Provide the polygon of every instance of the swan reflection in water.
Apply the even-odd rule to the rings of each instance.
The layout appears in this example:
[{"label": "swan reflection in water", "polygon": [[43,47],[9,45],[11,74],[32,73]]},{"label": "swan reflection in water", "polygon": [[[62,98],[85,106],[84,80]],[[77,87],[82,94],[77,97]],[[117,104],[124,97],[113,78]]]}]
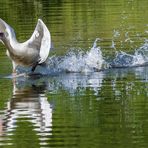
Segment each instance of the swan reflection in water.
[{"label": "swan reflection in water", "polygon": [[31,124],[31,125],[33,129],[31,130],[37,131],[37,133],[41,136],[52,135],[52,107],[49,103],[46,96],[45,95],[46,88],[47,86],[45,82],[39,82],[39,84],[35,81],[28,81],[21,79],[17,79],[13,80],[13,95],[11,99],[7,102],[7,106],[5,111],[4,112],[4,118],[2,122],[1,120],[1,124],[3,121],[3,126],[1,126],[0,131],[2,133],[8,134],[11,135],[16,130],[17,126],[17,122],[22,121],[26,121]]}]

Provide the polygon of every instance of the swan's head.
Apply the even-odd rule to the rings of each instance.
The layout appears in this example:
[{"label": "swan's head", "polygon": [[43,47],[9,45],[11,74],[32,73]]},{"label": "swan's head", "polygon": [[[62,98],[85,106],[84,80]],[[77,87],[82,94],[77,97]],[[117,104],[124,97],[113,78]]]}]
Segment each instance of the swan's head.
[{"label": "swan's head", "polygon": [[4,45],[4,42],[2,41],[6,40],[6,38],[4,32],[3,33],[0,29],[0,43],[1,41]]},{"label": "swan's head", "polygon": [[1,40],[4,36],[4,33],[0,31],[0,38]]},{"label": "swan's head", "polygon": [[3,43],[4,40],[9,41],[12,36],[15,35],[13,29],[4,21],[0,18],[0,41],[2,41]]}]

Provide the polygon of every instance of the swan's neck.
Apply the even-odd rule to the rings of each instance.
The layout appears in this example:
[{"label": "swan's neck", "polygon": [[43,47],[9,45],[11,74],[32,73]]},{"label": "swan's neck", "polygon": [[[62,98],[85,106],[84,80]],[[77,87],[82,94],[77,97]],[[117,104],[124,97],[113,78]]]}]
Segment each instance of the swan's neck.
[{"label": "swan's neck", "polygon": [[19,44],[14,34],[14,36],[11,35],[9,38],[9,40],[6,38],[3,39],[3,42],[10,53],[15,54],[17,51],[16,52],[17,48],[16,48]]}]

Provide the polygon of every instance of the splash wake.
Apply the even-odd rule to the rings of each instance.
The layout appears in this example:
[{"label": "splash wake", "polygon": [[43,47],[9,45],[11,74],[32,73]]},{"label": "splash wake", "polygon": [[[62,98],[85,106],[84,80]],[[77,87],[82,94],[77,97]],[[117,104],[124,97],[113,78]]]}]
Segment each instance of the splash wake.
[{"label": "splash wake", "polygon": [[100,46],[97,46],[97,43],[99,39],[96,39],[92,47],[89,51],[85,52],[81,50],[82,51],[76,51],[78,52],[72,51],[68,52],[65,56],[61,57],[57,57],[55,56],[50,58],[48,62],[48,69],[49,67],[50,71],[57,72],[91,72],[98,71],[110,68],[115,68],[122,67],[120,68],[127,67],[131,67],[147,65],[148,63],[148,45],[147,41],[139,48],[135,50],[134,54],[129,54],[125,52],[121,51],[117,52],[114,59],[112,61],[108,62],[108,60],[105,60],[105,57],[103,57],[102,51]]}]

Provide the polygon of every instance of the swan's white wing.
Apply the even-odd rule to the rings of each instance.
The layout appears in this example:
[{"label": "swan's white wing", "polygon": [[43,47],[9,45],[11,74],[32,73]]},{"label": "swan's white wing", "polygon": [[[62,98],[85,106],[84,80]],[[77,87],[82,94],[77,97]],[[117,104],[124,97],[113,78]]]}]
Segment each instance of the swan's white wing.
[{"label": "swan's white wing", "polygon": [[34,48],[32,49],[37,50],[39,51],[39,55],[40,59],[39,60],[39,64],[45,62],[49,54],[49,53],[51,46],[51,38],[50,33],[48,29],[41,19],[38,19],[38,22],[36,27],[31,37],[27,42],[29,47]]},{"label": "swan's white wing", "polygon": [[43,36],[41,44],[40,53],[41,60],[40,63],[44,63],[42,62],[46,61],[47,57],[48,57],[51,46],[51,36],[49,31],[45,24],[42,22],[43,21],[39,19],[39,21],[42,25],[43,29]]}]

